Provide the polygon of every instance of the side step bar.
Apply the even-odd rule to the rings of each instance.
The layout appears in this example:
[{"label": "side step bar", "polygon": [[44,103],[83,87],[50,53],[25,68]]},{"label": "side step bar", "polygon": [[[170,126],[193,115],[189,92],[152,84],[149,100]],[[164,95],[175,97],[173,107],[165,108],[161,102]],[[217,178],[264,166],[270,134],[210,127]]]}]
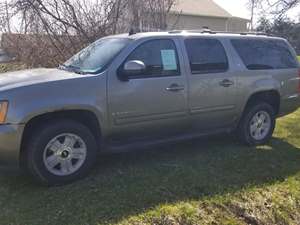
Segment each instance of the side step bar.
[{"label": "side step bar", "polygon": [[173,144],[188,140],[191,140],[206,136],[229,133],[232,130],[228,129],[220,129],[211,132],[203,133],[184,134],[184,135],[168,137],[168,138],[149,140],[138,141],[129,143],[112,142],[111,144],[104,145],[102,151],[102,153],[108,154],[109,153],[116,153],[129,152],[133,150],[142,149],[148,149],[157,146],[167,144]]}]

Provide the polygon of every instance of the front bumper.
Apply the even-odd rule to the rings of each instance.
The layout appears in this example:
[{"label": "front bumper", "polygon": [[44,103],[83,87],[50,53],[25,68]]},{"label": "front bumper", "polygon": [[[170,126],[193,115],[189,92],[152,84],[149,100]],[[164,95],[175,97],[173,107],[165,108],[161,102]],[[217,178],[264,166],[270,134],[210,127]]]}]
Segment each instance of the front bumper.
[{"label": "front bumper", "polygon": [[0,125],[0,164],[11,165],[13,165],[18,166],[20,157],[21,142],[23,131],[25,126],[23,125]]},{"label": "front bumper", "polygon": [[294,95],[288,96],[281,99],[280,109],[279,114],[279,116],[284,116],[291,113],[295,112],[300,106],[300,94],[296,94]]}]

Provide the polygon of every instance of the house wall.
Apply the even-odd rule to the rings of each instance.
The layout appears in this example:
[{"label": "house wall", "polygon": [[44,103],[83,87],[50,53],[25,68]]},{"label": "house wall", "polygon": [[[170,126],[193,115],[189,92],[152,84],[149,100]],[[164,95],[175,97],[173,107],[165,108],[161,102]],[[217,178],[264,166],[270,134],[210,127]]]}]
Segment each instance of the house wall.
[{"label": "house wall", "polygon": [[228,30],[232,32],[244,32],[248,31],[248,27],[249,21],[245,19],[237,18],[233,18],[235,17],[231,18],[230,19],[228,25]]},{"label": "house wall", "polygon": [[238,18],[227,18],[207,17],[201,16],[183,15],[179,15],[171,14],[168,18],[168,28],[169,30],[173,30],[180,29],[178,30],[187,29],[185,30],[201,29],[204,27],[208,27],[209,29],[217,31],[221,31],[240,32],[247,31],[247,25],[248,21]]},{"label": "house wall", "polygon": [[207,27],[212,30],[224,31],[226,28],[226,23],[227,19],[223,18],[202,17],[200,16],[180,15],[169,15],[168,22],[168,29],[173,29],[171,30],[178,29],[184,29],[188,30],[197,29],[202,29],[203,27]]}]

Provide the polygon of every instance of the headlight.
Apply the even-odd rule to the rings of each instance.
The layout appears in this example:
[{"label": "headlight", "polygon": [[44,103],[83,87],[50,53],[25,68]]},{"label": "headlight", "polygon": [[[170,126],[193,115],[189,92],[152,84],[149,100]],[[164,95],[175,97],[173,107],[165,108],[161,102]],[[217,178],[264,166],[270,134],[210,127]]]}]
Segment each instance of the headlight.
[{"label": "headlight", "polygon": [[0,101],[0,124],[6,123],[5,122],[8,109],[8,101]]}]

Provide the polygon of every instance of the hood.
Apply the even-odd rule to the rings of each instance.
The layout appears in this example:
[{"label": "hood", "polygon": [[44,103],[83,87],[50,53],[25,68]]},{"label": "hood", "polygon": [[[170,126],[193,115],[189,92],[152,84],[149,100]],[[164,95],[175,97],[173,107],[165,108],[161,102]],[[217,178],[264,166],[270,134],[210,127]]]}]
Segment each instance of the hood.
[{"label": "hood", "polygon": [[9,72],[0,74],[0,90],[3,90],[15,88],[23,86],[27,86],[35,84],[48,82],[62,80],[70,79],[80,77],[84,76],[83,75],[77,74],[70,72],[62,70],[56,69],[46,69],[42,68],[40,69],[34,69],[17,71],[13,72]]}]

